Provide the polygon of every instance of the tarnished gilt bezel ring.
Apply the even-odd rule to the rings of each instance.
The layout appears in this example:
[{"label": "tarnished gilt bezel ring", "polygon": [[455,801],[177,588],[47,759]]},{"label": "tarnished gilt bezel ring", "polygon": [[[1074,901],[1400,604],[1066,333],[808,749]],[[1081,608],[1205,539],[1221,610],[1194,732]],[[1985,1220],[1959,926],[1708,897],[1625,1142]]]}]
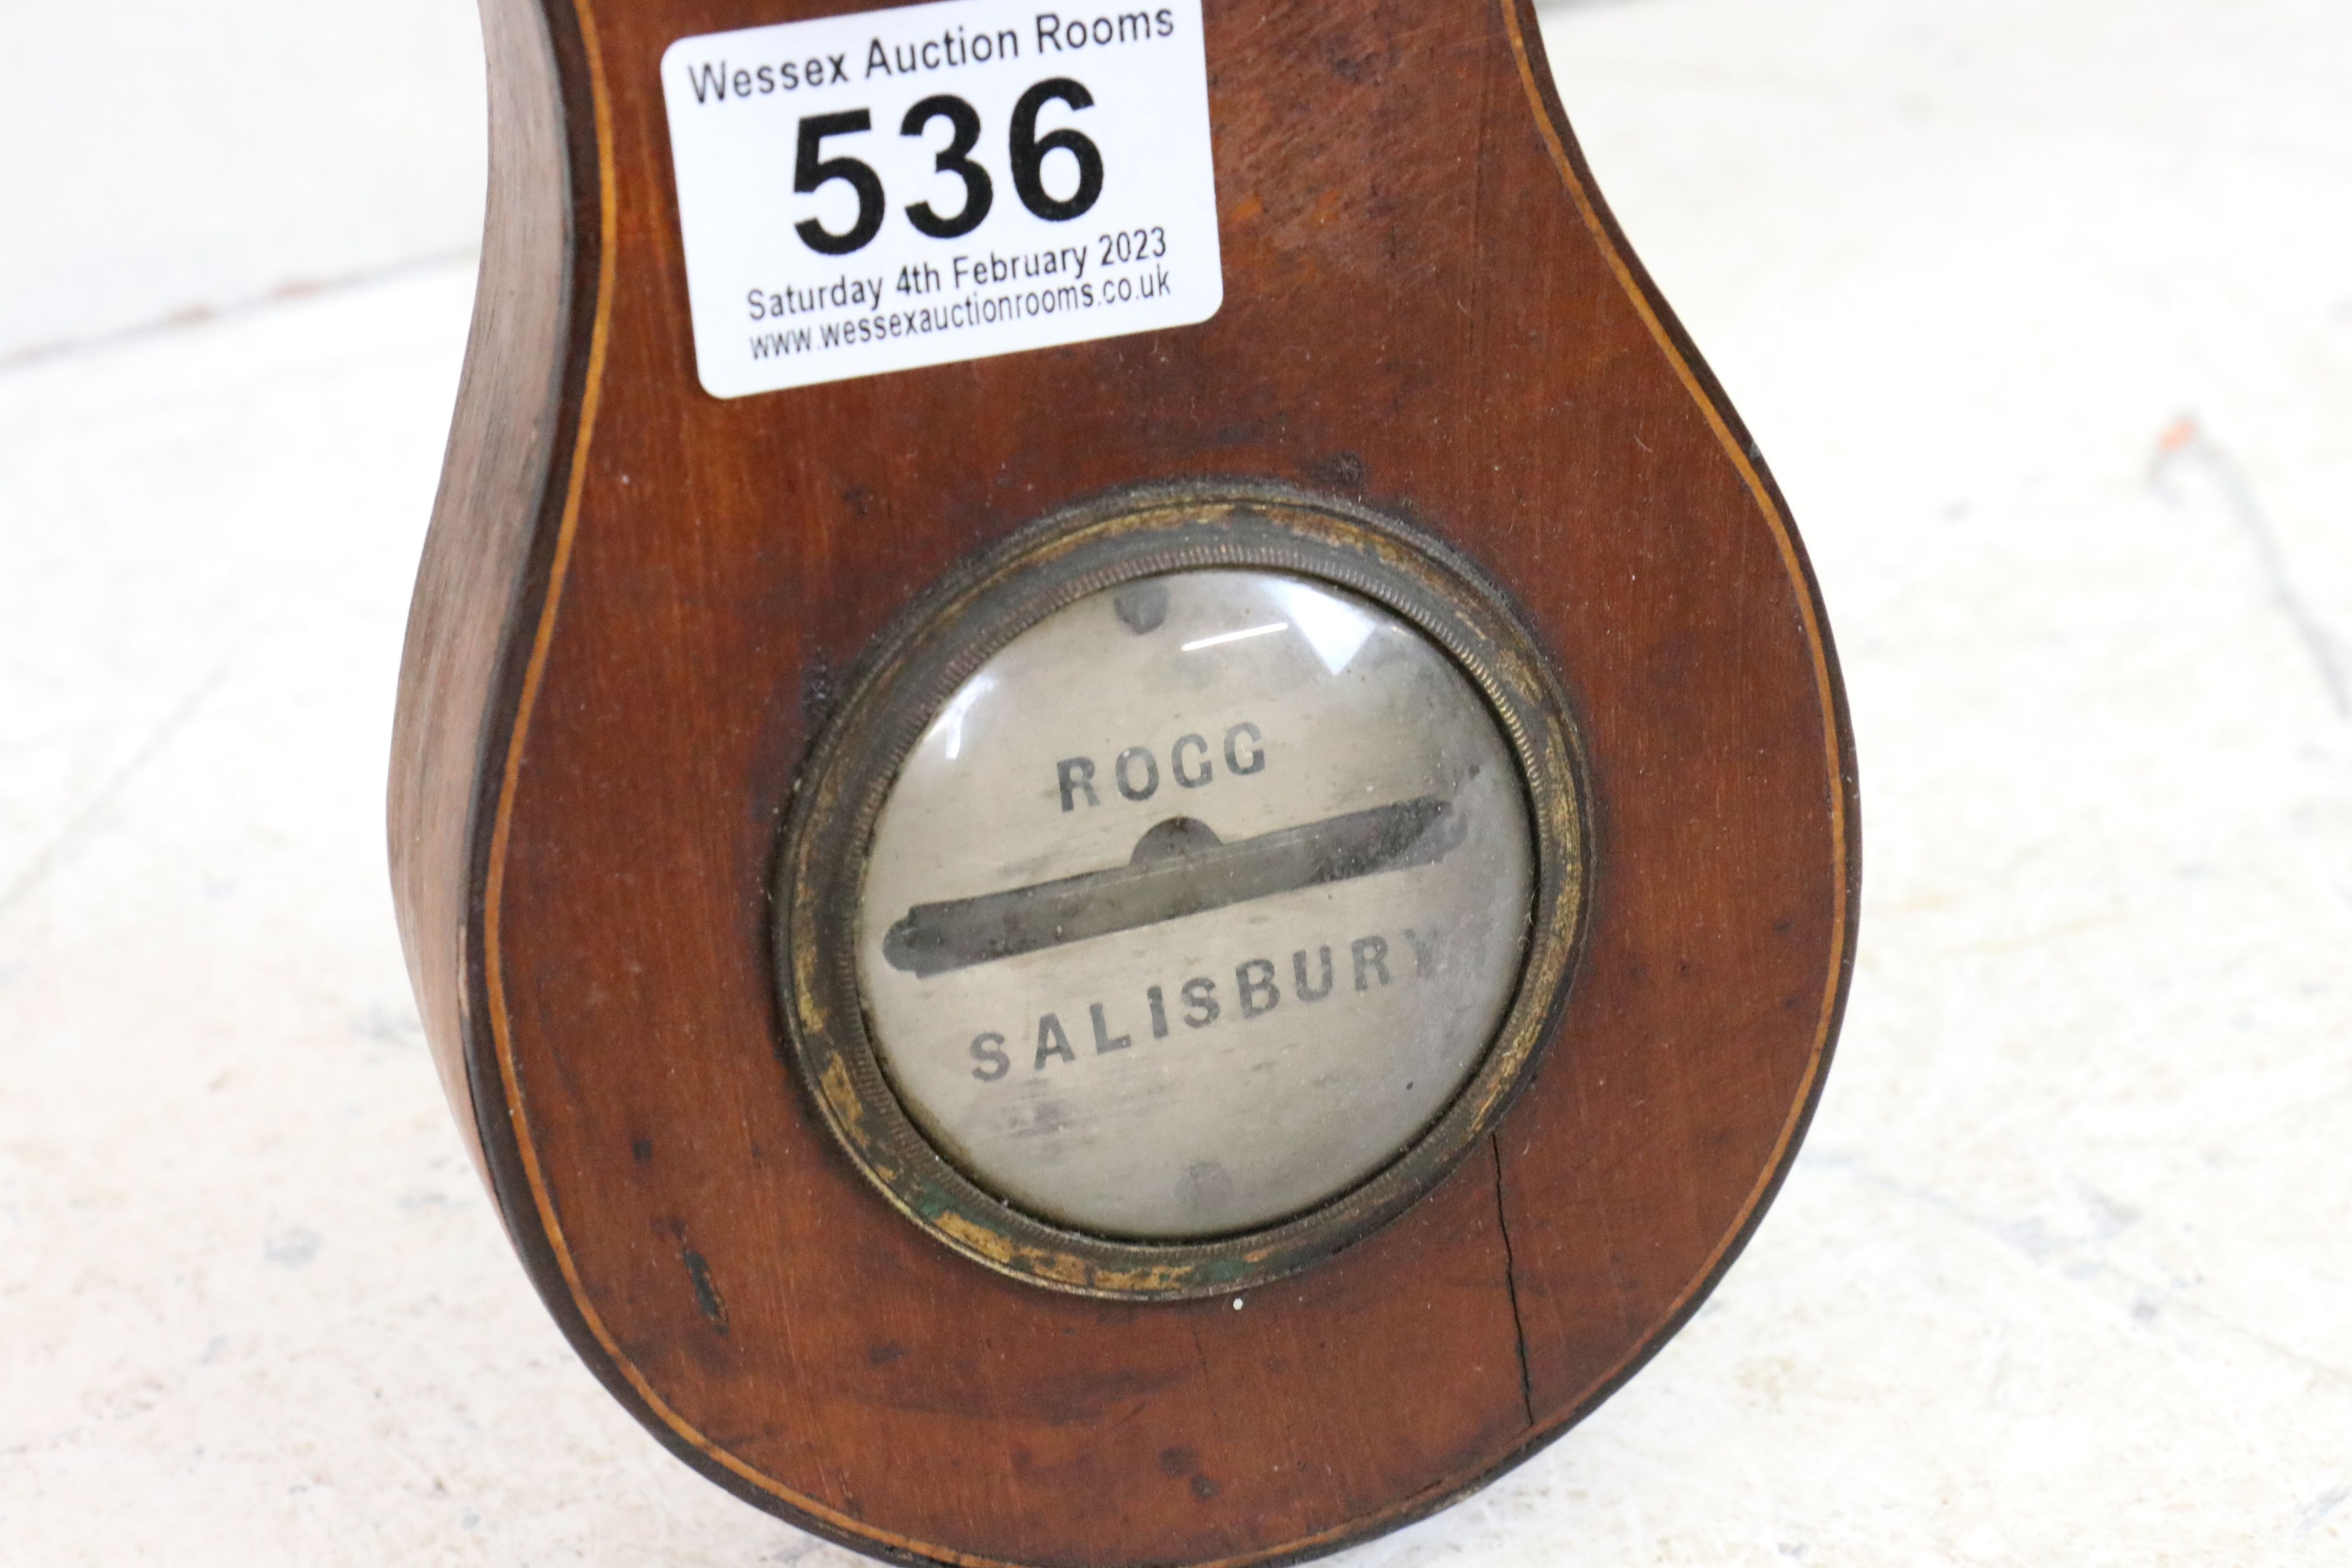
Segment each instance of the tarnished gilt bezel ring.
[{"label": "tarnished gilt bezel ring", "polygon": [[[1546,659],[1502,598],[1474,569],[1421,532],[1359,506],[1280,486],[1227,482],[1134,489],[1046,519],[982,555],[898,619],[832,717],[801,774],[774,877],[774,955],[794,1057],[826,1121],[856,1164],[903,1215],[953,1249],[994,1270],[1051,1289],[1096,1297],[1167,1300],[1236,1292],[1308,1267],[1381,1226],[1437,1184],[1499,1121],[1551,1031],[1573,972],[1590,876],[1583,767],[1576,731]],[[878,1061],[863,1012],[856,966],[856,924],[864,868],[879,811],[900,768],[945,701],[988,659],[1044,617],[1101,590],[1162,573],[1214,568],[1261,568],[1327,582],[1384,606],[1445,649],[1489,705],[1523,771],[1536,844],[1531,922],[1517,991],[1486,1054],[1462,1089],[1384,1167],[1348,1191],[1274,1225],[1235,1235],[1182,1242],[1139,1241],[1081,1233],[1034,1216],[992,1194],[941,1154],[909,1119]]]}]

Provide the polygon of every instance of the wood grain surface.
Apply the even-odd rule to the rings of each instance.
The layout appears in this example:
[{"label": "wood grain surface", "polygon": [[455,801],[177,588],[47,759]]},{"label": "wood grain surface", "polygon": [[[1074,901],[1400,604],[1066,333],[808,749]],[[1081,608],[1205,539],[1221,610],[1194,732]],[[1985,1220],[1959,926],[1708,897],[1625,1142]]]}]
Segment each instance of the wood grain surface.
[{"label": "wood grain surface", "polygon": [[[922,1561],[1069,1564],[1256,1562],[1316,1553],[1438,1507],[1565,1431],[1663,1343],[1722,1274],[1784,1173],[1819,1089],[1851,970],[1858,858],[1852,754],[1827,628],[1795,532],[1735,416],[1612,228],[1571,143],[1524,0],[1207,0],[1208,47],[1227,302],[1205,325],[719,403],[697,386],[656,62],[676,37],[861,7],[790,0],[484,0],[493,88],[493,187],[475,336],[406,651],[391,808],[395,889],[428,1031],[520,1254],[586,1363],[673,1450],[746,1498],[861,1550]],[[1509,594],[1555,663],[1588,745],[1594,857],[1589,939],[1559,1033],[1490,1144],[1404,1216],[1334,1259],[1237,1302],[1108,1303],[1051,1293],[987,1273],[907,1226],[840,1153],[789,1066],[771,961],[767,877],[798,763],[859,656],[898,611],[961,558],[1057,507],[1137,481],[1222,476],[1297,483],[1411,519],[1474,559]]]}]

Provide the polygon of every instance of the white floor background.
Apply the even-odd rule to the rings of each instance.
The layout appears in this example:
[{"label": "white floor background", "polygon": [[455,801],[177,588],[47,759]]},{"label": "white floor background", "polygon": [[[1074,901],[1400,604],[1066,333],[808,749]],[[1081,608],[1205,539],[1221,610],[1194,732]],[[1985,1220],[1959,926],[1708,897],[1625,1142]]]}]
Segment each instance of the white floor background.
[{"label": "white floor background", "polygon": [[[1844,657],[1864,770],[1868,877],[1861,963],[1841,1056],[1804,1157],[1746,1258],[1695,1324],[1592,1421],[1475,1500],[1343,1560],[1372,1565],[2333,1564],[2352,1562],[2352,10],[2338,0],[1626,0],[1551,12],[1549,44],[1601,184],[1770,457],[1813,550]],[[463,0],[337,8],[236,0],[205,31],[152,0],[88,16],[48,5],[0,71],[0,1559],[13,1564],[740,1564],[850,1562],[722,1495],[665,1456],[592,1384],[534,1300],[456,1142],[414,1019],[385,889],[381,801],[399,635],[463,346],[479,187],[478,68]],[[76,61],[118,62],[133,91],[95,106],[55,75]]]}]

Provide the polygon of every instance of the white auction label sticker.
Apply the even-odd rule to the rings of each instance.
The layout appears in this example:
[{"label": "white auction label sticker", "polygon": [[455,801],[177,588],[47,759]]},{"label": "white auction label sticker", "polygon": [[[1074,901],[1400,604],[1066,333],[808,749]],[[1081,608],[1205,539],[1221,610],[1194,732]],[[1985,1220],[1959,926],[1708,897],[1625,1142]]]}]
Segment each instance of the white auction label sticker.
[{"label": "white auction label sticker", "polygon": [[723,398],[1198,323],[1216,314],[1223,298],[1200,0],[1061,11],[1022,0],[947,1],[683,38],[667,49],[662,64],[699,382]]}]

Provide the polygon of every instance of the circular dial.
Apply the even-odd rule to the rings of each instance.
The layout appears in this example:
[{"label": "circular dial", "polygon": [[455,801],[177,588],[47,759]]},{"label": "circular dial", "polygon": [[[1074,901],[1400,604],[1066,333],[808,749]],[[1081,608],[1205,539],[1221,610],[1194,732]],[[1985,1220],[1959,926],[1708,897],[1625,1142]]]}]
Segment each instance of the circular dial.
[{"label": "circular dial", "polygon": [[1402,1154],[1474,1074],[1512,1003],[1523,967],[1535,889],[1535,834],[1520,770],[1489,706],[1449,656],[1408,623],[1358,596],[1300,576],[1259,570],[1194,570],[1148,577],[1077,600],[1016,636],[952,692],[898,770],[876,820],[856,914],[856,972],[877,1058],[913,1121],[972,1183],[1050,1223],[1105,1237],[1180,1242],[1261,1228],[1347,1192]]}]

